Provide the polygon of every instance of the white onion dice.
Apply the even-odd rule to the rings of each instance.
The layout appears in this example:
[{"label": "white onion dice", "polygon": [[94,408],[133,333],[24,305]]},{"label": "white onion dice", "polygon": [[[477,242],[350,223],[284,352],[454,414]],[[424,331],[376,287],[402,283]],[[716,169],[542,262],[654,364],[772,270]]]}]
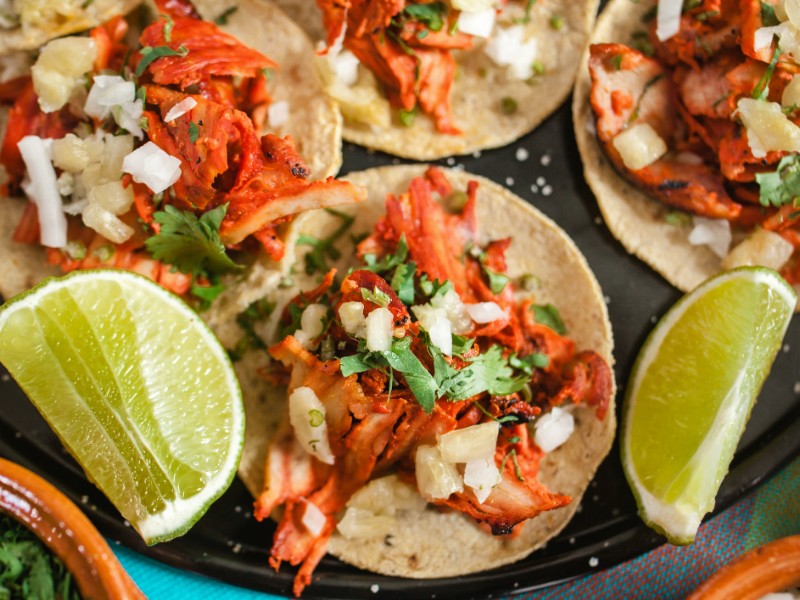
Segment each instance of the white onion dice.
[{"label": "white onion dice", "polygon": [[393,336],[393,317],[391,311],[387,308],[381,307],[375,309],[368,314],[366,318],[366,341],[367,349],[372,352],[386,351],[390,350]]},{"label": "white onion dice", "polygon": [[153,142],[148,142],[125,157],[122,167],[123,172],[131,174],[136,182],[145,184],[154,193],[161,193],[179,180],[181,173],[181,160],[165,152]]},{"label": "white onion dice", "polygon": [[550,412],[538,418],[535,424],[535,429],[534,442],[545,452],[550,452],[560,446],[568,440],[574,430],[574,418],[568,410],[558,407],[553,407]]},{"label": "white onion dice", "polygon": [[464,484],[472,489],[479,503],[483,503],[490,495],[493,487],[501,481],[501,475],[492,455],[491,457],[477,459],[466,463],[464,474]]}]

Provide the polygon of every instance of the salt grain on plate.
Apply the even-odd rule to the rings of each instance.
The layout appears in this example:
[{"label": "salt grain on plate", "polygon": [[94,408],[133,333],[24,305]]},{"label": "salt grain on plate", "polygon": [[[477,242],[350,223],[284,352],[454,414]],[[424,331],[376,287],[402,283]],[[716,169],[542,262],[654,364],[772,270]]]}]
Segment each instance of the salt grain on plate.
[{"label": "salt grain on plate", "polygon": [[449,157],[446,161],[446,163],[450,166],[452,166],[456,163],[455,158],[451,157]]},{"label": "salt grain on plate", "polygon": [[536,179],[536,184],[541,187],[545,185],[546,181],[544,177],[541,176]]},{"label": "salt grain on plate", "polygon": [[236,554],[240,553],[242,547],[240,543],[236,543],[232,548],[232,552]]},{"label": "salt grain on plate", "polygon": [[553,190],[552,186],[548,185],[545,185],[542,189],[542,193],[544,196],[548,196],[552,194]]},{"label": "salt grain on plate", "polygon": [[529,158],[529,153],[527,149],[523,147],[521,147],[517,149],[515,154],[517,161],[523,162]]},{"label": "salt grain on plate", "polygon": [[540,162],[542,166],[547,166],[551,163],[552,157],[548,154],[546,154],[541,157]]},{"label": "salt grain on plate", "polygon": [[539,192],[539,188],[537,185],[533,184],[532,186],[531,184],[531,190],[533,193],[537,193]]},{"label": "salt grain on plate", "polygon": [[506,185],[510,187],[514,185],[514,179],[511,177],[507,177],[505,181]]},{"label": "salt grain on plate", "polygon": [[793,389],[795,394],[800,395],[800,382],[796,382]]},{"label": "salt grain on plate", "polygon": [[788,344],[784,344],[783,348],[783,352],[786,353],[788,353],[790,350],[790,345]]},{"label": "salt grain on plate", "polygon": [[597,567],[599,563],[599,560],[595,557],[591,557],[589,561],[589,566],[595,568],[593,567]]},{"label": "salt grain on plate", "polygon": [[370,587],[370,591],[374,594],[376,594],[380,591],[380,587],[378,584],[374,584]]}]

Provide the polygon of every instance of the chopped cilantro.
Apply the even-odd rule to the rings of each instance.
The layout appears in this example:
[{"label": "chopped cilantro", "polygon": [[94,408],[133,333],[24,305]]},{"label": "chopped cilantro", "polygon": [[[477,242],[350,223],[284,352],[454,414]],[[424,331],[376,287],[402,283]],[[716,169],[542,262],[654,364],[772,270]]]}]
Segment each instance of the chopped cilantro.
[{"label": "chopped cilantro", "polygon": [[473,404],[478,407],[480,411],[493,420],[499,423],[514,422],[519,421],[518,417],[514,415],[507,415],[500,418],[495,417],[484,408],[478,401]]},{"label": "chopped cilantro", "polygon": [[417,111],[415,106],[412,110],[403,110],[401,109],[398,113],[398,118],[401,124],[406,127],[411,127],[416,117]]},{"label": "chopped cilantro", "polygon": [[446,19],[448,8],[444,2],[430,2],[432,3],[411,4],[405,7],[401,15],[415,20],[432,31],[440,31],[443,27]]},{"label": "chopped cilantro", "polygon": [[703,2],[703,0],[684,0],[682,10],[684,12],[692,10],[700,6]]},{"label": "chopped cilantro", "polygon": [[544,64],[541,60],[537,59],[532,64],[532,70],[535,75],[541,75],[545,73],[545,68]]},{"label": "chopped cilantro", "polygon": [[671,211],[665,216],[665,220],[669,225],[678,226],[683,226],[688,225],[693,221],[690,215],[686,213],[678,211]]},{"label": "chopped cilantro", "polygon": [[632,35],[632,47],[641,52],[647,56],[654,56],[655,50],[647,32],[639,30],[634,32]]},{"label": "chopped cilantro", "polygon": [[202,311],[208,309],[213,301],[228,287],[223,284],[217,283],[213,285],[201,286],[193,283],[190,289],[191,294],[202,302],[201,303],[199,309]]},{"label": "chopped cilantro", "polygon": [[762,0],[760,3],[760,9],[762,22],[762,26],[765,27],[777,26],[781,23],[776,14],[775,9],[771,4]]},{"label": "chopped cilantro", "polygon": [[365,288],[361,288],[361,294],[363,299],[369,302],[371,302],[381,307],[386,307],[390,304],[391,300],[388,294],[380,290],[377,287],[371,291]]},{"label": "chopped cilantro", "polygon": [[452,337],[452,350],[454,355],[461,355],[470,350],[474,343],[474,338],[469,338],[453,334]]},{"label": "chopped cilantro", "polygon": [[140,77],[152,62],[162,57],[175,56],[185,57],[188,53],[188,48],[184,45],[180,45],[177,51],[167,46],[159,46],[155,47],[145,46],[140,50],[141,58],[135,71],[136,77]]},{"label": "chopped cilantro", "polygon": [[172,30],[174,26],[174,21],[169,15],[165,14],[158,15],[166,20],[163,29],[163,33],[165,41],[170,42],[171,40],[171,36]]},{"label": "chopped cilantro", "polygon": [[610,60],[612,65],[615,71],[616,70],[621,70],[621,65],[623,57],[623,54],[618,54],[610,58]]},{"label": "chopped cilantro", "polygon": [[196,143],[199,136],[199,129],[198,125],[194,122],[190,122],[188,126],[189,138],[192,143]]},{"label": "chopped cilantro", "polygon": [[563,17],[555,13],[551,15],[550,22],[550,27],[555,30],[558,31],[563,28],[565,23]]},{"label": "chopped cilantro", "polygon": [[532,375],[535,368],[548,368],[550,361],[547,355],[539,353],[533,353],[523,357],[520,357],[513,353],[509,358],[509,365],[520,370],[528,375]]},{"label": "chopped cilantro", "polygon": [[214,23],[218,25],[226,25],[230,16],[237,12],[238,6],[234,5],[227,8],[214,19]]},{"label": "chopped cilantro", "polygon": [[286,324],[282,324],[280,328],[280,333],[281,337],[294,334],[297,330],[301,328],[301,320],[303,311],[302,307],[295,303],[290,303],[288,306],[290,321]]},{"label": "chopped cilantro", "polygon": [[550,328],[562,336],[567,333],[566,327],[562,320],[559,312],[555,306],[551,304],[545,305],[533,305],[532,308],[535,318],[537,322]]},{"label": "chopped cilantro", "polygon": [[501,112],[505,115],[511,115],[517,112],[518,108],[518,103],[514,98],[506,96],[501,99],[500,106]]},{"label": "chopped cilantro", "polygon": [[166,205],[163,211],[159,211],[154,214],[154,220],[161,225],[159,232],[146,240],[145,245],[155,259],[174,266],[183,273],[200,274],[212,274],[242,270],[241,266],[232,261],[226,253],[219,235],[219,228],[227,210],[227,203],[203,214],[199,219],[192,212],[180,210],[171,205]]},{"label": "chopped cilantro", "polygon": [[752,98],[760,100],[766,100],[769,93],[769,84],[781,52],[779,45],[777,44],[772,58],[768,66],[757,83],[752,93]]},{"label": "chopped cilantro", "polygon": [[92,255],[102,262],[105,262],[111,259],[115,253],[115,247],[111,244],[105,244],[92,250]]},{"label": "chopped cilantro", "polygon": [[537,0],[526,0],[526,4],[525,8],[524,17],[512,19],[515,24],[526,24],[530,22],[532,8],[536,1]]},{"label": "chopped cilantro", "polygon": [[333,209],[327,208],[326,212],[340,219],[341,223],[333,233],[324,239],[320,239],[307,234],[301,234],[298,238],[297,244],[311,246],[312,250],[305,255],[305,270],[307,274],[312,274],[316,272],[325,272],[328,270],[327,259],[336,260],[341,256],[341,252],[334,246],[335,242],[344,235],[354,222],[354,217]]},{"label": "chopped cilantro", "polygon": [[657,17],[658,7],[659,6],[655,5],[651,7],[642,15],[641,20],[642,23],[648,23]]},{"label": "chopped cilantro", "polygon": [[759,201],[764,206],[780,206],[792,203],[800,196],[800,155],[792,154],[782,158],[778,164],[776,171],[756,174],[756,180],[760,188]]},{"label": "chopped cilantro", "polygon": [[415,296],[414,276],[416,272],[416,264],[413,262],[409,262],[397,266],[390,283],[391,287],[397,294],[399,299],[408,306],[414,304]]},{"label": "chopped cilantro", "polygon": [[501,294],[510,280],[508,276],[502,273],[499,273],[487,267],[483,260],[481,262],[483,271],[488,279],[489,287],[493,294]]},{"label": "chopped cilantro", "polygon": [[0,514],[0,598],[7,599],[35,598],[42,599],[80,600],[81,596],[71,574],[60,559],[41,542],[32,531],[13,518],[4,514]]},{"label": "chopped cilantro", "polygon": [[84,242],[77,240],[69,240],[64,249],[65,254],[72,260],[81,260],[85,258],[87,253],[87,248]]}]

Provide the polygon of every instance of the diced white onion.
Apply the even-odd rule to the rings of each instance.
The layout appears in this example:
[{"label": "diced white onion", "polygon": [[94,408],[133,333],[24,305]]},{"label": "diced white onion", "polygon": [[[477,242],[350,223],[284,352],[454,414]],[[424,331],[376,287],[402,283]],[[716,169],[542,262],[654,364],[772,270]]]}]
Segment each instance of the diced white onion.
[{"label": "diced white onion", "polygon": [[123,172],[131,174],[136,182],[145,184],[154,193],[159,193],[164,191],[172,185],[180,178],[181,172],[180,167],[181,163],[179,159],[168,154],[152,142],[148,142],[125,157],[122,166]]},{"label": "diced white onion", "polygon": [[66,105],[75,90],[82,82],[85,75],[91,71],[97,55],[96,44],[91,37],[70,36],[52,40],[41,49],[37,60],[31,69],[33,85],[41,111],[48,113],[56,111]]},{"label": "diced white onion", "polygon": [[789,83],[784,89],[781,100],[781,105],[784,107],[800,106],[800,75],[795,75]]},{"label": "diced white onion", "polygon": [[423,497],[431,499],[441,499],[449,497],[452,493],[463,492],[463,482],[462,478],[453,464],[444,460],[436,446],[420,445],[417,449],[415,457],[415,473],[418,490]]},{"label": "diced white onion", "polygon": [[464,472],[464,484],[472,489],[479,503],[483,503],[490,495],[493,487],[501,481],[501,475],[492,454],[492,456],[471,461],[466,464]]},{"label": "diced white onion", "polygon": [[344,329],[348,334],[358,338],[364,338],[366,334],[366,318],[364,314],[364,307],[363,303],[355,301],[342,303],[339,308],[338,313]]},{"label": "diced white onion", "polygon": [[635,171],[643,168],[651,164],[663,156],[667,151],[667,145],[655,130],[648,123],[640,123],[632,126],[618,134],[611,142],[620,155],[626,167]]},{"label": "diced white onion", "polygon": [[445,294],[434,297],[430,303],[432,307],[444,310],[447,318],[450,321],[453,333],[457,335],[461,335],[469,332],[472,328],[472,321],[465,309],[465,306],[458,295],[454,290],[450,289]]},{"label": "diced white onion", "polygon": [[120,244],[126,241],[132,237],[134,230],[115,215],[101,206],[89,201],[82,211],[82,219],[84,224],[115,244]]},{"label": "diced white onion", "polygon": [[462,8],[457,23],[458,30],[463,33],[483,38],[487,38],[491,35],[494,28],[496,17],[496,11],[491,4],[487,8],[474,11],[468,11]]},{"label": "diced white onion", "polygon": [[483,302],[472,304],[466,304],[465,309],[474,322],[481,324],[493,322],[499,320],[509,318],[506,313],[496,302]]},{"label": "diced white onion", "polygon": [[123,129],[127,130],[130,134],[140,139],[143,139],[143,131],[140,124],[143,113],[143,100],[137,99],[132,102],[125,103],[112,108],[112,114],[116,123]]},{"label": "diced white onion", "polygon": [[730,223],[724,219],[711,219],[697,216],[693,216],[693,222],[694,226],[688,237],[688,241],[693,245],[706,245],[716,254],[721,258],[727,257],[732,237]]},{"label": "diced white onion", "polygon": [[454,463],[464,463],[494,455],[499,431],[499,424],[496,420],[483,423],[452,431],[438,436],[438,447],[444,461]]},{"label": "diced white onion", "polygon": [[93,79],[93,83],[86,100],[84,111],[87,115],[102,119],[107,118],[111,113],[111,109],[115,106],[135,102],[135,84],[117,75],[96,75]]},{"label": "diced white onion", "polygon": [[305,499],[302,501],[303,511],[301,521],[304,527],[314,536],[319,536],[322,532],[327,522],[327,518],[323,512],[313,503]]},{"label": "diced white onion", "polygon": [[533,64],[537,55],[537,46],[535,38],[524,42],[525,27],[521,25],[516,25],[508,28],[496,27],[492,37],[485,46],[485,52],[496,65],[509,67],[509,76],[515,79],[528,79],[532,74]]},{"label": "diced white onion", "polygon": [[437,347],[445,355],[452,356],[452,327],[450,322],[442,315],[435,320],[435,321],[428,331],[430,337],[431,343]]},{"label": "diced white onion", "polygon": [[55,170],[51,162],[50,141],[36,136],[25,136],[18,143],[18,148],[27,170],[28,180],[23,186],[24,190],[28,196],[37,206],[40,229],[40,243],[46,247],[61,248],[67,245],[67,221],[63,211],[61,195],[59,194]]},{"label": "diced white onion", "polygon": [[289,119],[289,103],[286,101],[278,101],[270,104],[268,108],[268,120],[271,127],[277,128],[287,123]]},{"label": "diced white onion", "polygon": [[369,510],[348,506],[344,515],[337,525],[337,529],[341,535],[348,539],[357,539],[383,537],[392,532],[397,523],[393,517],[386,515],[376,514]]},{"label": "diced white onion", "polygon": [[190,111],[197,105],[197,101],[191,97],[187,97],[182,100],[171,107],[164,118],[164,122],[167,123],[171,122]]},{"label": "diced white onion", "polygon": [[[325,464],[334,464],[335,458],[330,448],[327,423],[324,417],[326,412],[324,404],[320,401],[313,389],[304,386],[294,389],[289,397],[289,418],[300,446],[307,452]],[[319,418],[321,413],[323,419]]]},{"label": "diced white onion", "polygon": [[379,307],[370,312],[366,318],[366,341],[367,349],[372,352],[387,351],[391,348],[391,343],[393,335],[393,317],[391,311],[387,308],[383,307]]},{"label": "diced white onion", "polygon": [[358,67],[360,63],[357,57],[351,51],[344,49],[338,55],[334,56],[329,53],[327,58],[334,76],[338,81],[347,86],[352,86],[358,81]]},{"label": "diced white onion", "polygon": [[656,35],[660,41],[664,41],[672,37],[680,31],[680,23],[683,4],[683,0],[658,0]]},{"label": "diced white onion", "polygon": [[64,205],[63,209],[65,213],[69,215],[76,216],[81,214],[88,204],[88,199],[83,199],[78,201],[74,201],[68,204]]},{"label": "diced white onion", "polygon": [[[74,181],[75,177],[72,173],[64,171],[57,177],[57,186],[59,193],[62,197],[71,196],[74,191]],[[67,211],[66,204],[63,207],[64,212],[68,214],[72,214]]]},{"label": "diced white onion", "polygon": [[739,115],[747,131],[748,143],[753,154],[757,158],[764,158],[767,152],[771,150],[793,152],[800,152],[800,128],[791,121],[783,112],[780,104],[749,98],[740,98],[737,104]]},{"label": "diced white onion", "polygon": [[326,306],[322,304],[315,303],[306,307],[301,315],[300,328],[293,334],[295,338],[302,346],[308,350],[314,350],[318,347],[319,341],[315,339],[322,333],[324,326],[323,320],[328,316],[328,310]]},{"label": "diced white onion", "polygon": [[534,440],[535,444],[545,452],[549,452],[564,444],[574,431],[574,417],[568,410],[558,407],[553,407],[550,412],[540,417],[535,424],[535,431]]},{"label": "diced white onion", "polygon": [[767,27],[762,27],[756,30],[754,36],[754,50],[757,51],[767,48],[771,45],[773,38],[782,34],[786,26],[783,24],[779,24],[779,25]]},{"label": "diced white onion", "polygon": [[89,203],[96,204],[115,215],[119,216],[127,212],[130,208],[134,201],[134,196],[131,187],[124,188],[121,181],[114,181],[96,186],[90,189],[88,193],[88,199]]},{"label": "diced white onion", "polygon": [[721,263],[724,269],[730,269],[741,266],[764,266],[778,271],[788,262],[794,251],[793,245],[777,233],[758,228],[731,250]]},{"label": "diced white onion", "polygon": [[496,0],[451,0],[451,4],[453,8],[460,11],[473,13],[480,12],[493,8]]}]

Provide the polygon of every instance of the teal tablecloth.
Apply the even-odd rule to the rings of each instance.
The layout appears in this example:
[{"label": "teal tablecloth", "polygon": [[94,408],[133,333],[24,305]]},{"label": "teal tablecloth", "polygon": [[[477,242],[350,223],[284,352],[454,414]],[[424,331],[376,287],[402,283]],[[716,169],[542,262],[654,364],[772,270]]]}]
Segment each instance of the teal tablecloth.
[{"label": "teal tablecloth", "polygon": [[[638,558],[606,570],[599,565],[597,574],[518,597],[525,600],[610,599],[649,599],[677,600],[683,598],[719,568],[747,550],[777,538],[800,533],[800,457],[755,491],[703,525],[694,544],[686,547],[662,546]],[[158,563],[116,544],[115,550],[123,565],[150,600],[211,597],[216,600],[271,600],[279,597],[235,587]]]}]

